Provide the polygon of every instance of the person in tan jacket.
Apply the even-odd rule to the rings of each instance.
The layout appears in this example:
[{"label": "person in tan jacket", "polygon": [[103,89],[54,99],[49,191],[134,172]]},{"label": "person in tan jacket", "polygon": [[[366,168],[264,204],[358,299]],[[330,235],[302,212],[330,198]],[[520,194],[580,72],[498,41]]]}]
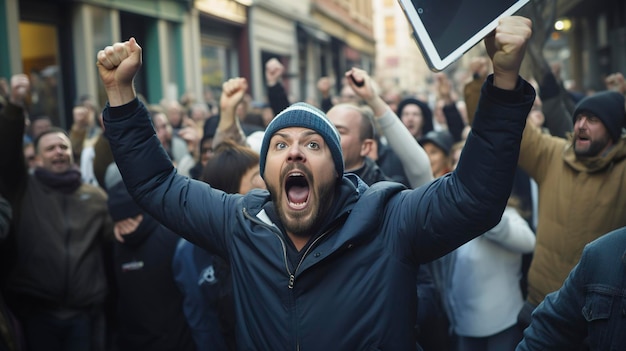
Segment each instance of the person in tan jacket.
[{"label": "person in tan jacket", "polygon": [[584,246],[605,233],[626,225],[626,185],[626,138],[622,136],[625,114],[624,96],[614,91],[604,91],[579,101],[573,115],[574,126],[572,135],[568,139],[551,136],[528,124],[524,132],[521,147],[519,166],[537,182],[539,190],[538,203],[538,221],[536,246],[528,277],[528,303],[534,306],[538,305],[548,293],[558,290],[571,270],[579,260]]}]

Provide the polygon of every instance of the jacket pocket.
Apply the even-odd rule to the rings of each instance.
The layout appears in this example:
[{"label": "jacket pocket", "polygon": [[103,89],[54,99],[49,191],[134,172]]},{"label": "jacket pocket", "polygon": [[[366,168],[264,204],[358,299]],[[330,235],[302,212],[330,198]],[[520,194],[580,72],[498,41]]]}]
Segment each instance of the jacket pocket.
[{"label": "jacket pocket", "polygon": [[612,345],[620,345],[621,341],[616,339],[624,338],[623,333],[619,327],[623,327],[622,316],[623,302],[621,297],[609,294],[604,294],[596,292],[589,292],[586,297],[585,305],[582,310],[582,313],[587,322],[588,340],[588,345],[590,350],[618,350]]}]

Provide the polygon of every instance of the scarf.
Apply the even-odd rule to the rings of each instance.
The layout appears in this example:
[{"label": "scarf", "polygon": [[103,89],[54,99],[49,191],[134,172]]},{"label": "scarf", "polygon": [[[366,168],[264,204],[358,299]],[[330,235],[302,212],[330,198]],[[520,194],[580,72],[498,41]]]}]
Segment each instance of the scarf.
[{"label": "scarf", "polygon": [[40,167],[37,167],[34,172],[35,177],[44,184],[53,189],[65,194],[70,194],[77,190],[82,183],[81,173],[77,168],[73,167],[67,171],[62,173],[54,173]]}]

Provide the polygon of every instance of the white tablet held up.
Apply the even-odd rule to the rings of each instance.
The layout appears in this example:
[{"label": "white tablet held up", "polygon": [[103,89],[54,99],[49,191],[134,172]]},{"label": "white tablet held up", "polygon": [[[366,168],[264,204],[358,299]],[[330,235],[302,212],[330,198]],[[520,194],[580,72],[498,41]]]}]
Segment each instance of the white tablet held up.
[{"label": "white tablet held up", "polygon": [[496,28],[499,18],[512,15],[530,0],[398,0],[413,30],[413,34],[420,49],[431,70],[440,72],[460,57]]}]

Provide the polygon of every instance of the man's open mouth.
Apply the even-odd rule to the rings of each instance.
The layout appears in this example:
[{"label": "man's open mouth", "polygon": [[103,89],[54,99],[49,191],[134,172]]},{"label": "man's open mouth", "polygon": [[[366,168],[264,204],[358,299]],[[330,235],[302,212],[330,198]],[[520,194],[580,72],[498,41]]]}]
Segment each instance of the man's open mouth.
[{"label": "man's open mouth", "polygon": [[285,184],[285,191],[288,201],[289,207],[297,210],[305,208],[307,204],[310,192],[309,188],[309,184],[307,179],[302,172],[295,171],[289,174],[286,179]]}]

